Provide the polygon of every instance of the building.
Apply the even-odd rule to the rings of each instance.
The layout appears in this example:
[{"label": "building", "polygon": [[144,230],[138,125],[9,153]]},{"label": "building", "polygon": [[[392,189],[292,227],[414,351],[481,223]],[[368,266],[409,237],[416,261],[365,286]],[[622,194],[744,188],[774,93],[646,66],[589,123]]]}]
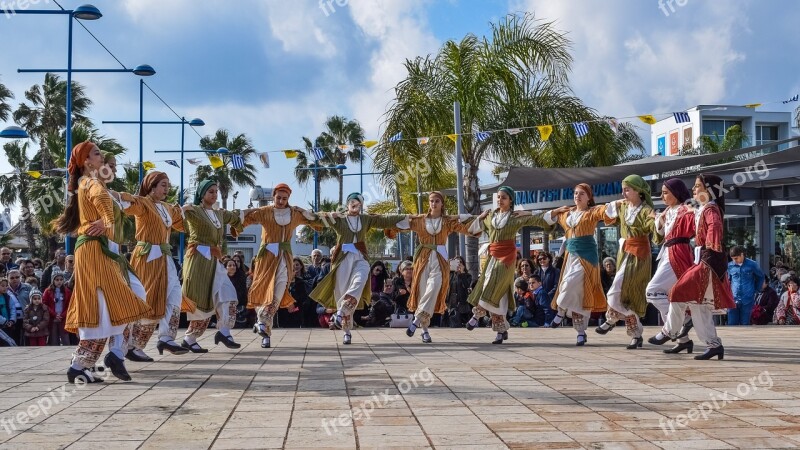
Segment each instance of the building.
[{"label": "building", "polygon": [[[677,123],[674,116],[663,119],[651,126],[651,155],[674,156],[679,155],[682,150],[694,148],[701,135],[724,137],[726,130],[735,125],[740,125],[743,131],[748,137],[748,144],[756,146],[773,141],[788,139],[792,134],[791,112],[769,112],[741,106],[723,105],[700,105],[684,111],[688,114],[689,122]],[[772,151],[787,149],[788,144],[784,144],[781,148],[772,149]]]}]

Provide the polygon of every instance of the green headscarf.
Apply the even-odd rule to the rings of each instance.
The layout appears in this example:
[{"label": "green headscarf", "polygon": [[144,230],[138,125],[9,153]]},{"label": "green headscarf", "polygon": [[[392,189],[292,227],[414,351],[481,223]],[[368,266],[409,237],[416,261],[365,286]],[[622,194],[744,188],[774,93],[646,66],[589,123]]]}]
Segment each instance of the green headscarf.
[{"label": "green headscarf", "polygon": [[199,183],[194,197],[194,202],[193,200],[194,205],[199,205],[202,203],[202,199],[210,187],[218,184],[216,180],[212,179],[206,179]]},{"label": "green headscarf", "polygon": [[651,192],[650,185],[641,177],[637,175],[629,175],[622,181],[623,185],[626,185],[633,189],[640,194],[644,196],[644,202],[652,208],[655,208],[651,196]]},{"label": "green headscarf", "polygon": [[511,187],[507,186],[503,186],[498,189],[498,192],[505,192],[509,196],[511,203],[512,210],[515,204],[515,192]]},{"label": "green headscarf", "polygon": [[359,201],[362,205],[363,207],[364,201],[364,196],[357,192],[352,192],[354,193],[349,194],[346,200],[347,204],[349,201],[354,199]]}]

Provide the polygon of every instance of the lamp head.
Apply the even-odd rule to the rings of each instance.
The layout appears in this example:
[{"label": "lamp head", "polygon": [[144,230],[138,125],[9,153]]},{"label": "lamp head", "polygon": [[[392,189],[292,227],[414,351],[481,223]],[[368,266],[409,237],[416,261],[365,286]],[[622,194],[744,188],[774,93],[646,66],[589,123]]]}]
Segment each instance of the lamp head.
[{"label": "lamp head", "polygon": [[198,118],[195,118],[188,122],[188,123],[190,126],[195,127],[204,126],[205,124],[206,123],[202,120]]},{"label": "lamp head", "polygon": [[152,66],[145,64],[144,64],[136,66],[133,70],[134,75],[142,76],[151,76],[155,74],[156,72]]},{"label": "lamp head", "polygon": [[18,126],[8,126],[0,132],[0,138],[13,139],[25,139],[29,138],[28,133],[22,128]]},{"label": "lamp head", "polygon": [[84,20],[96,20],[102,17],[102,13],[100,12],[98,8],[93,5],[89,4],[80,5],[80,6],[73,10],[72,16],[77,19]]},{"label": "lamp head", "polygon": [[335,166],[336,171],[337,170],[346,170],[347,168],[347,166],[343,164],[339,164]]},{"label": "lamp head", "polygon": [[216,153],[221,154],[228,154],[229,152],[228,148],[222,147],[218,149],[217,149]]}]

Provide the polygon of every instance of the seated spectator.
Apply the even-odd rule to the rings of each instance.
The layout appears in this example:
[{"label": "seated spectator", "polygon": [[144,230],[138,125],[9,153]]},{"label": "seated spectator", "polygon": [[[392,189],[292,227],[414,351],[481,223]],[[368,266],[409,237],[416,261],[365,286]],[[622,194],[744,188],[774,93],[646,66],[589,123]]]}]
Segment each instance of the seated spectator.
[{"label": "seated spectator", "polygon": [[37,290],[32,290],[29,297],[30,301],[29,305],[25,307],[23,322],[24,335],[29,346],[45,346],[47,342],[47,338],[49,334],[49,322],[50,318],[48,309],[42,302],[42,293]]},{"label": "seated spectator", "polygon": [[69,305],[71,295],[71,291],[66,286],[63,274],[57,273],[52,279],[52,284],[44,291],[43,298],[43,303],[47,306],[50,316],[51,329],[49,339],[49,344],[53,346],[70,345],[69,333],[64,328],[66,315]]},{"label": "seated spectator", "polygon": [[364,326],[371,327],[380,327],[384,326],[394,310],[393,293],[393,283],[389,280],[385,280],[383,292],[377,295],[373,295],[371,299],[371,307],[368,315],[361,318],[364,322]]},{"label": "seated spectator", "polygon": [[550,327],[551,322],[556,315],[556,311],[551,308],[552,299],[547,292],[543,283],[539,275],[532,275],[529,279],[529,288],[535,301],[536,307],[534,318],[535,326],[539,326]]},{"label": "seated spectator", "polygon": [[389,278],[389,275],[385,265],[382,261],[375,261],[372,265],[370,269],[370,277],[371,295],[378,296],[383,290],[385,280]]},{"label": "seated spectator", "polygon": [[776,268],[774,278],[770,280],[770,286],[776,293],[780,297],[786,289],[785,284],[789,278],[788,271],[784,268]]},{"label": "seated spectator", "polygon": [[527,282],[528,278],[534,273],[534,266],[532,261],[527,258],[518,260],[517,269],[515,273],[515,282],[521,280]]},{"label": "seated spectator", "polygon": [[783,295],[776,309],[775,316],[775,322],[779,325],[800,325],[800,293],[798,293],[798,286],[800,282],[796,277],[792,277],[787,284],[787,290]]},{"label": "seated spectator", "polygon": [[335,309],[326,308],[322,304],[317,304],[317,310],[316,308],[319,323],[322,328],[328,328],[332,330],[336,328],[336,322],[333,318],[336,311]]},{"label": "seated spectator", "polygon": [[[515,281],[515,289],[514,298],[517,306],[515,314],[510,321],[510,325],[514,327],[521,326],[528,326],[527,321],[531,321],[534,320],[536,308],[535,300],[528,288],[528,283],[521,280]],[[522,325],[523,321],[526,321],[526,325]]]},{"label": "seated spectator", "polygon": [[4,278],[0,278],[0,343],[12,347],[17,345],[14,339],[6,333],[11,332],[12,334],[15,327],[15,322],[17,318],[15,303],[12,302],[12,298],[8,293],[8,280]]},{"label": "seated spectator", "polygon": [[396,311],[407,311],[407,302],[410,296],[410,289],[412,281],[413,265],[411,261],[403,261],[398,268],[398,276],[394,278],[393,283],[394,302]]},{"label": "seated spectator", "polygon": [[751,323],[755,325],[765,325],[769,323],[773,317],[777,306],[780,300],[778,295],[770,286],[765,278],[762,285],[762,290],[757,294],[754,306],[751,315]]}]

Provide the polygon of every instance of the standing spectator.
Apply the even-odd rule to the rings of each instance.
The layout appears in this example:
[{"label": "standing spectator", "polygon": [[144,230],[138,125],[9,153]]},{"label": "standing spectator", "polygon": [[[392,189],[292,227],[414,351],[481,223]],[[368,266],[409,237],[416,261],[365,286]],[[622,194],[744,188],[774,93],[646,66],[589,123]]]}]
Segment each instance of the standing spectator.
[{"label": "standing spectator", "polygon": [[55,273],[60,273],[64,272],[65,268],[65,260],[66,254],[63,248],[58,248],[55,252],[54,260],[47,265],[42,273],[41,282],[42,286],[48,286],[52,284],[52,278]]},{"label": "standing spectator", "polygon": [[240,265],[237,262],[235,258],[229,258],[225,264],[226,271],[229,278],[237,293],[237,301],[236,326],[245,328],[247,320],[247,307],[248,299],[247,276]]},{"label": "standing spectator", "polygon": [[38,284],[39,278],[35,273],[34,263],[31,259],[22,260],[22,264],[20,266],[20,270],[23,276],[23,278],[27,283],[27,279],[32,277],[37,279]]},{"label": "standing spectator", "polygon": [[749,325],[751,313],[755,302],[756,293],[760,291],[764,279],[764,275],[757,263],[753,260],[745,257],[743,248],[739,246],[734,246],[729,253],[732,261],[728,263],[728,276],[730,280],[735,304],[737,308],[732,308],[728,309],[728,325]]},{"label": "standing spectator", "polygon": [[[514,316],[510,319],[510,325],[514,327],[523,326],[528,327],[528,321],[532,321],[534,319],[536,309],[535,300],[528,288],[529,287],[528,283],[520,279],[515,282],[514,288],[515,287],[514,299],[517,306]],[[536,287],[541,288],[540,284]],[[524,320],[526,323],[522,325]]]},{"label": "standing spectator", "polygon": [[9,346],[16,346],[15,340],[6,333],[11,332],[15,328],[16,314],[15,304],[12,300],[12,297],[7,293],[8,289],[8,281],[4,278],[0,278],[0,343],[4,343]]},{"label": "standing spectator", "polygon": [[[552,258],[549,252],[543,252],[538,255],[537,260],[539,267],[534,274],[539,276],[542,286],[547,298],[550,302],[554,299],[555,293],[557,289],[560,277],[560,270],[552,265]],[[552,319],[556,315],[556,310],[552,309],[551,304],[549,302],[545,311],[547,327]]]},{"label": "standing spectator", "polygon": [[41,290],[40,287],[39,279],[35,276],[31,276],[24,279],[24,283],[25,283],[31,286],[32,290]]},{"label": "standing spectator", "polygon": [[43,299],[43,303],[47,306],[50,316],[51,330],[49,344],[55,346],[70,345],[69,333],[64,328],[68,308],[71,295],[71,291],[66,286],[63,274],[57,273],[53,278],[52,284],[44,290]]},{"label": "standing spectator", "polygon": [[65,265],[63,273],[65,278],[65,281],[70,289],[74,288],[74,281],[73,274],[74,276],[75,259],[74,255],[67,255],[65,258]]},{"label": "standing spectator", "polygon": [[521,280],[527,282],[528,278],[534,273],[534,264],[529,258],[519,259],[517,266],[515,282]]},{"label": "standing spectator", "polygon": [[314,282],[308,276],[305,265],[299,257],[293,257],[293,264],[294,278],[288,286],[290,294],[295,300],[295,304],[300,308],[301,314],[301,326],[305,328],[314,328],[318,322],[318,318],[316,312],[316,302],[309,297],[309,294],[313,288],[312,283]]},{"label": "standing spectator", "polygon": [[[464,258],[457,255],[454,259],[456,263],[455,271],[450,272],[451,277],[449,287],[450,291],[448,294],[448,307],[452,323],[451,326],[462,326],[471,316],[471,310],[472,306],[468,303],[468,297],[472,290],[472,277],[467,268]],[[454,316],[457,320],[453,319]]]},{"label": "standing spectator", "polygon": [[241,250],[235,250],[232,258],[237,261],[237,262],[242,270],[246,273],[250,270],[245,263],[245,259],[244,252]]},{"label": "standing spectator", "polygon": [[776,309],[775,316],[775,322],[779,325],[800,325],[800,295],[798,292],[798,285],[800,285],[800,280],[792,276],[787,283],[787,290],[782,297],[780,302]]},{"label": "standing spectator", "polygon": [[[22,317],[24,310],[30,302],[29,298],[32,287],[22,281],[21,276],[22,278],[21,272],[17,269],[13,269],[8,272],[9,286],[8,291],[17,302],[17,317]],[[15,333],[12,337],[16,339],[18,344],[22,344],[22,337],[23,321],[17,321],[15,325]]]},{"label": "standing spectator", "polygon": [[610,257],[606,257],[603,261],[603,269],[601,272],[601,282],[604,293],[608,293],[615,277],[616,273],[616,263],[614,259]]},{"label": "standing spectator", "polygon": [[779,297],[775,291],[770,286],[766,279],[765,279],[762,286],[762,289],[757,296],[754,307],[751,314],[751,323],[757,325],[767,325],[773,317],[779,301]]},{"label": "standing spectator", "polygon": [[50,318],[48,308],[42,302],[42,292],[33,289],[30,293],[30,304],[25,308],[23,321],[24,335],[29,346],[45,346],[47,342],[47,338],[49,334],[49,322]]},{"label": "standing spectator", "polygon": [[18,265],[11,261],[12,253],[11,249],[3,246],[0,250],[0,265],[4,268],[7,273],[13,269],[19,269],[19,265]]},{"label": "standing spectator", "polygon": [[[376,296],[380,294],[383,290],[385,280],[389,278],[385,264],[381,261],[375,261],[372,265],[370,269],[370,273],[371,293]],[[398,276],[400,275],[398,272]]]},{"label": "standing spectator", "polygon": [[31,261],[33,261],[34,269],[34,275],[41,280],[43,275],[44,267],[43,261],[39,258],[35,258]]},{"label": "standing spectator", "polygon": [[412,261],[404,261],[399,265],[398,270],[399,276],[395,277],[393,281],[394,295],[394,302],[396,311],[407,311],[407,302],[410,295],[409,288],[412,282],[413,266]]},{"label": "standing spectator", "polygon": [[320,249],[314,249],[311,253],[311,264],[307,268],[307,273],[308,277],[312,282],[312,286],[315,287],[330,270],[330,266],[325,266],[323,263],[323,255]]}]

